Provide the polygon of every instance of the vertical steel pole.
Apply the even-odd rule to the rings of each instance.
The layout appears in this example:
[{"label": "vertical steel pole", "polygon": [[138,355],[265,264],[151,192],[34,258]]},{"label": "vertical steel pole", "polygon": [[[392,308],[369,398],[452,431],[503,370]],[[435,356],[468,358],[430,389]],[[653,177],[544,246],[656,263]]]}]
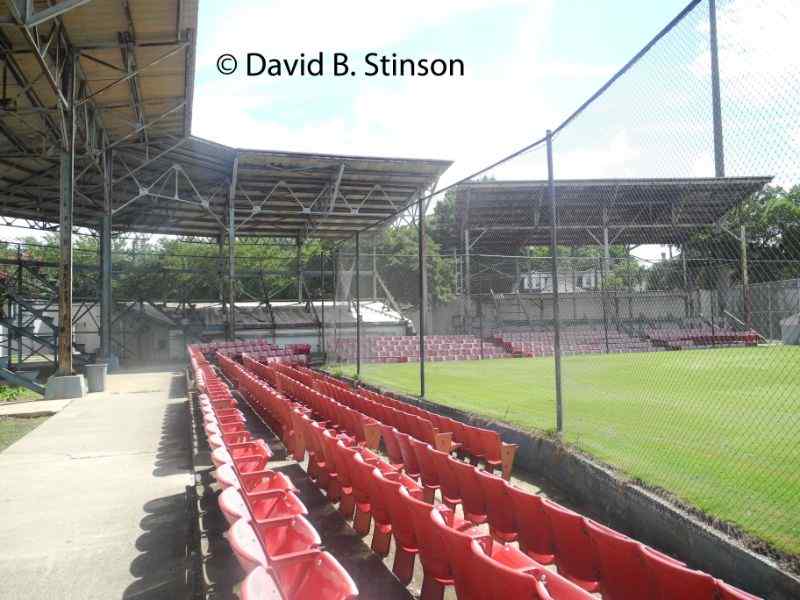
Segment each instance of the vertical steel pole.
[{"label": "vertical steel pole", "polygon": [[425,225],[423,195],[424,194],[420,193],[418,203],[418,250],[419,272],[419,329],[418,333],[419,337],[419,369],[420,397],[424,398],[426,393],[425,382],[425,316],[427,305],[426,264],[425,259],[426,245],[425,234],[426,236]]},{"label": "vertical steel pole", "polygon": [[740,230],[740,253],[743,302],[743,309],[744,321],[748,329],[752,328],[752,301],[749,283],[748,254],[748,245],[745,225],[741,225]]},{"label": "vertical steel pole", "polygon": [[[16,292],[19,297],[22,297],[23,275],[21,244],[17,244],[17,262],[16,285]],[[20,332],[17,335],[17,360],[19,366],[23,361],[23,339]],[[16,313],[18,331],[21,332],[23,327],[22,308],[18,303]],[[12,303],[9,297],[9,319],[11,319]],[[9,351],[9,369],[11,365],[11,354]],[[9,341],[11,338],[11,333],[9,329]]]},{"label": "vertical steel pole", "polygon": [[296,238],[296,269],[297,285],[298,303],[302,303],[303,299],[303,274],[301,262],[302,258],[301,253],[302,242],[299,234]]},{"label": "vertical steel pole", "polygon": [[377,300],[377,260],[376,251],[377,239],[377,235],[373,235],[372,260],[372,298]]},{"label": "vertical steel pole", "polygon": [[360,237],[357,231],[355,237],[355,285],[356,307],[356,370],[357,378],[360,378],[361,368],[361,322],[360,299]]},{"label": "vertical steel pole", "polygon": [[63,376],[72,375],[73,370],[72,355],[73,342],[72,331],[72,293],[73,259],[72,231],[73,227],[74,177],[75,145],[75,80],[76,60],[74,56],[68,56],[62,75],[62,86],[65,96],[68,100],[68,106],[64,113],[66,137],[63,141],[60,158],[60,197],[59,220],[59,242],[60,247],[58,292],[59,308],[58,339],[58,363],[57,374]]},{"label": "vertical steel pole", "polygon": [[239,158],[238,152],[234,158],[228,196],[228,233],[228,309],[229,335],[231,340],[235,340],[236,332],[235,289],[235,236],[236,232],[235,227],[235,202],[237,185]]},{"label": "vertical steel pole", "polygon": [[321,344],[321,352],[326,353],[325,334],[325,255],[323,250],[320,250],[320,289],[321,311],[321,334],[320,338]]},{"label": "vertical steel pole", "polygon": [[108,362],[112,354],[111,345],[112,273],[112,243],[111,236],[112,218],[113,150],[109,150],[103,154],[104,166],[104,211],[101,221],[100,239],[101,253],[101,270],[100,339],[101,357]]},{"label": "vertical steel pole", "polygon": [[558,243],[557,232],[557,219],[556,196],[553,164],[552,131],[546,130],[546,141],[548,176],[548,193],[551,211],[551,251],[553,278],[553,303],[554,337],[555,382],[556,402],[556,429],[559,434],[563,432],[563,411],[561,365],[560,314],[559,308],[558,271],[557,248]]},{"label": "vertical steel pole", "polygon": [[709,0],[710,49],[711,67],[712,105],[714,152],[715,166],[715,177],[725,177],[723,137],[720,83],[717,31],[716,8],[716,0]]},{"label": "vertical steel pole", "polygon": [[464,281],[465,286],[464,295],[464,322],[463,327],[464,329],[463,334],[470,334],[472,329],[471,324],[471,276],[470,253],[470,232],[468,227],[464,231],[465,256],[464,261],[465,274]]}]

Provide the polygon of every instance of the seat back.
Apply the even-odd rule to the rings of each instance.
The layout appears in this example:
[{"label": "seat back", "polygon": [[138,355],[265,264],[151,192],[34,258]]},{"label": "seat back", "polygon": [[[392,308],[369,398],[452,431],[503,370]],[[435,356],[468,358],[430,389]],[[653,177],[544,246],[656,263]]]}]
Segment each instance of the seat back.
[{"label": "seat back", "polygon": [[471,550],[474,556],[472,563],[476,575],[484,582],[484,586],[488,588],[481,597],[487,600],[506,600],[510,598],[517,600],[553,600],[545,587],[542,578],[544,569],[534,568],[522,572],[506,566],[494,560],[486,554],[480,544],[476,541],[471,541]]},{"label": "seat back", "polygon": [[550,523],[555,549],[555,561],[560,573],[589,591],[595,591],[598,587],[600,577],[598,563],[592,544],[585,526],[585,519],[580,515],[544,498],[542,505]]},{"label": "seat back", "polygon": [[448,454],[431,447],[429,448],[428,453],[436,469],[443,501],[451,507],[461,503],[462,499],[458,479],[455,472],[449,462],[450,458]]},{"label": "seat back", "polygon": [[454,473],[458,481],[460,494],[463,502],[463,509],[466,518],[474,523],[479,524],[486,521],[486,502],[482,490],[477,481],[476,472],[475,467],[467,463],[449,457],[448,462]]},{"label": "seat back", "polygon": [[518,539],[521,550],[542,564],[550,564],[554,561],[555,548],[549,522],[543,508],[541,497],[533,493],[525,491],[515,486],[509,485],[506,490],[509,499],[513,510],[515,522],[515,528],[518,533]]},{"label": "seat back", "polygon": [[436,529],[431,518],[431,513],[434,509],[433,505],[413,496],[405,487],[399,487],[399,500],[404,503],[409,514],[419,547],[419,553],[425,573],[439,579],[448,579],[452,577],[452,572],[445,548],[441,536]]},{"label": "seat back", "polygon": [[414,552],[418,549],[416,534],[411,521],[411,517],[408,508],[399,496],[399,491],[402,486],[401,481],[386,476],[377,468],[372,471],[372,477],[376,482],[379,495],[384,502],[391,522],[393,534],[398,545],[409,552]]},{"label": "seat back", "polygon": [[420,472],[421,480],[424,485],[438,487],[439,481],[438,471],[429,452],[431,448],[429,444],[422,441],[411,438],[409,440],[416,457]]},{"label": "seat back", "polygon": [[600,590],[605,600],[635,600],[654,597],[653,585],[646,565],[641,554],[641,544],[619,533],[591,520],[586,519],[586,528],[596,552],[600,573]]},{"label": "seat back", "polygon": [[404,470],[409,476],[416,479],[420,475],[420,471],[417,459],[410,441],[410,437],[408,434],[401,432],[397,432],[396,437],[400,447],[403,460]]},{"label": "seat back", "polygon": [[677,598],[685,598],[693,600],[713,600],[716,596],[717,587],[714,578],[703,572],[690,569],[646,547],[641,547],[641,554],[648,568],[656,593],[652,597],[656,600],[671,600]]},{"label": "seat back", "polygon": [[482,470],[475,470],[475,476],[485,499],[488,522],[493,536],[500,541],[505,543],[513,541],[517,538],[517,533],[513,507],[507,493],[508,483],[499,477]]},{"label": "seat back", "polygon": [[458,599],[463,600],[481,600],[487,597],[489,584],[481,578],[472,565],[474,558],[471,545],[476,533],[469,531],[464,532],[451,528],[448,522],[448,516],[452,519],[453,513],[444,514],[437,510],[432,510],[429,517],[440,537],[445,554],[450,564]]},{"label": "seat back", "polygon": [[290,598],[294,600],[352,600],[358,597],[358,589],[353,580],[333,556],[326,552],[317,552],[292,561],[287,564],[272,565],[278,582],[284,598]]},{"label": "seat back", "polygon": [[381,434],[387,454],[391,463],[397,465],[404,463],[400,444],[396,437],[396,430],[391,425],[381,424],[380,425]]}]

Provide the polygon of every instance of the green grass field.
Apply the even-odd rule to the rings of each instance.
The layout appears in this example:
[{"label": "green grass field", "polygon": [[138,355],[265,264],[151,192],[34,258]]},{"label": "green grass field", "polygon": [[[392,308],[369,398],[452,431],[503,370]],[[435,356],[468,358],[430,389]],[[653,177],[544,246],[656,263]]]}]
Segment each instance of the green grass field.
[{"label": "green grass field", "polygon": [[47,419],[49,417],[20,418],[5,417],[0,417],[0,452],[27,434]]},{"label": "green grass field", "polygon": [[[800,554],[800,347],[769,347],[564,357],[562,364],[565,429],[565,439],[629,475],[665,489],[706,512],[738,526],[789,553]],[[552,358],[537,358],[433,363],[426,364],[427,398],[528,430],[554,430],[555,424],[554,366]],[[405,393],[418,394],[419,363],[362,364],[362,379]],[[341,369],[349,375],[356,371],[350,364]]]}]

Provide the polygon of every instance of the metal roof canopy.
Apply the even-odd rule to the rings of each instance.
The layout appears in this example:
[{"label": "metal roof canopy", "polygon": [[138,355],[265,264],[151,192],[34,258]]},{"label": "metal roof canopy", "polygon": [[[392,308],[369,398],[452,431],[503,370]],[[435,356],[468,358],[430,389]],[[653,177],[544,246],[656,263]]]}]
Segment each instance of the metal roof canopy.
[{"label": "metal roof canopy", "polygon": [[113,148],[112,226],[115,231],[215,237],[229,226],[229,196],[233,199],[235,236],[350,238],[354,233],[400,213],[452,163],[445,161],[311,154],[234,148],[190,136],[191,125],[198,0],[63,0],[53,3],[12,0],[0,3],[0,49],[6,54],[6,92],[0,103],[0,216],[6,220],[24,219],[34,228],[56,230],[59,219],[59,158],[64,146],[64,109],[69,103],[63,93],[61,79],[73,55],[76,59],[76,128],[74,225],[97,229],[104,212],[103,151]]},{"label": "metal roof canopy", "polygon": [[[771,176],[751,177],[635,179],[555,180],[558,244],[569,246],[602,245],[604,226],[608,230],[611,244],[676,244],[686,240],[693,230],[718,224],[722,217],[749,196],[771,181]],[[552,213],[547,195],[548,181],[496,181],[462,184],[456,190],[456,218],[460,232],[469,230],[477,235],[472,236],[471,251],[477,253],[517,253],[523,246],[549,246],[551,239]]]}]

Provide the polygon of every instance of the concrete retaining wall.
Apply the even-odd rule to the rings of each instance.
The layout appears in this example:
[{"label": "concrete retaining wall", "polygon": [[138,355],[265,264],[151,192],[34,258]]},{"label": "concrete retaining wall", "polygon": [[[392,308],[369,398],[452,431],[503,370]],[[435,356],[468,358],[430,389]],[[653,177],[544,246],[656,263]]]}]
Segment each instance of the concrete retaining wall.
[{"label": "concrete retaining wall", "polygon": [[752,593],[773,600],[797,600],[800,596],[800,578],[780,569],[776,563],[743,547],[730,537],[640,486],[623,480],[611,470],[593,461],[554,439],[524,432],[502,424],[485,420],[460,410],[412,397],[390,392],[371,385],[365,386],[439,414],[499,432],[504,441],[520,445],[513,469],[526,471],[547,481],[574,504],[585,508],[584,512],[593,518],[644,543],[681,559],[694,568],[702,570]]}]

